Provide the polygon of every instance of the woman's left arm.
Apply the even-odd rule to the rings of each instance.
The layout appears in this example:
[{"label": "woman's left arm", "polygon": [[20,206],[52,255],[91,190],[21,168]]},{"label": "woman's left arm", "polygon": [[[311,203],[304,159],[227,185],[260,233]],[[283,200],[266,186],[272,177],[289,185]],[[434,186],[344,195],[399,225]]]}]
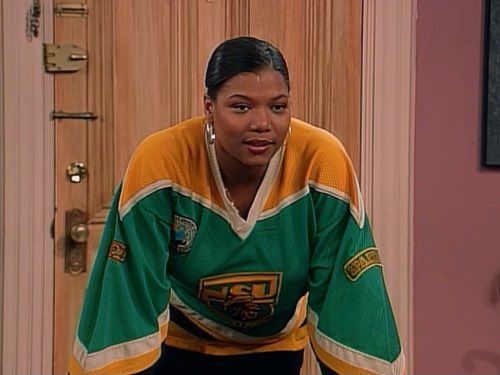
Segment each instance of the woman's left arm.
[{"label": "woman's left arm", "polygon": [[405,372],[404,356],[391,306],[384,281],[379,251],[374,242],[370,226],[365,214],[355,174],[346,154],[346,163],[339,168],[346,170],[345,175],[328,186],[328,180],[324,180],[322,185],[311,183],[311,193],[315,207],[316,231],[312,251],[309,279],[308,325],[310,340],[317,358],[320,362],[323,374],[360,375],[384,374],[401,375]]}]

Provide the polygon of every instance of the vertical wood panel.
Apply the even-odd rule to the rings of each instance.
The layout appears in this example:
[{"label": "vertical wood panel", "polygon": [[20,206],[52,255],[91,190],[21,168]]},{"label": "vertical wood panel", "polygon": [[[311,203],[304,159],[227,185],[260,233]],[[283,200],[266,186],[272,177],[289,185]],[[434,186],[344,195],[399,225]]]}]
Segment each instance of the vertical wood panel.
[{"label": "vertical wood panel", "polygon": [[[77,276],[64,272],[65,264],[65,211],[77,208],[83,211],[87,211],[87,200],[88,178],[77,184],[73,184],[68,181],[65,174],[66,168],[71,162],[83,162],[88,165],[87,154],[87,122],[79,120],[57,120],[54,125],[56,130],[56,152],[55,173],[57,210],[55,220],[56,253],[55,262],[55,299],[54,354],[54,373],[59,374],[65,373],[72,344],[68,337],[74,337],[76,322],[81,306],[81,300],[87,276],[85,273]],[[87,69],[83,69],[75,73],[59,74],[55,76],[55,110],[70,112],[83,112],[88,110],[87,93]],[[54,16],[54,43],[59,44],[75,44],[87,50],[87,18]],[[74,0],[70,2],[82,2]]]},{"label": "vertical wood panel", "polygon": [[[4,105],[4,59],[3,26],[0,26],[0,140],[6,140],[5,134],[4,115],[5,110]],[[4,201],[5,191],[4,182],[0,186],[0,271],[4,271],[4,260],[5,252],[4,248],[5,234],[5,212]],[[3,318],[4,284],[5,282],[4,277],[0,277],[0,357],[0,363],[3,363],[3,346],[4,342],[3,335],[4,330],[3,327]],[[0,146],[2,147],[2,152],[0,152],[0,181],[5,181],[6,174],[4,166],[4,161],[3,142]],[[3,0],[0,3],[0,19],[3,25],[5,24],[3,17]],[[1,366],[0,368],[0,372],[3,373]]]},{"label": "vertical wood panel", "polygon": [[114,2],[114,90],[114,157],[115,165],[114,178],[116,182],[120,180],[133,150],[141,139],[152,132],[178,122],[191,116],[195,100],[192,91],[196,86],[197,50],[195,42],[191,37],[191,32],[196,35],[196,2],[172,1],[167,2],[122,0]]},{"label": "vertical wood panel", "polygon": [[95,113],[100,117],[95,121],[89,121],[87,125],[88,129],[88,166],[89,170],[88,185],[88,214],[91,219],[106,207],[112,195],[115,183],[113,176],[114,166],[113,158],[108,156],[113,154],[114,145],[113,140],[114,127],[113,114],[113,33],[113,1],[88,0],[89,14],[87,27],[89,56],[88,67],[88,110]]},{"label": "vertical wood panel", "polygon": [[[208,2],[204,0],[197,0],[197,33],[194,37],[196,38],[197,60],[196,62],[197,66],[195,73],[196,77],[195,87],[193,93],[195,99],[193,108],[193,113],[199,114],[203,114],[202,96],[205,92],[204,79],[208,59],[213,50],[221,41],[225,39],[227,2],[222,1]],[[240,0],[238,0],[230,3],[234,6],[238,4]]]},{"label": "vertical wood panel", "polygon": [[293,115],[333,133],[343,142],[352,159],[356,169],[359,173],[359,164],[361,80],[361,0],[348,1],[340,0],[277,0],[273,1],[259,0],[251,0],[250,5],[250,33],[273,43],[282,51],[288,63],[291,76]]}]

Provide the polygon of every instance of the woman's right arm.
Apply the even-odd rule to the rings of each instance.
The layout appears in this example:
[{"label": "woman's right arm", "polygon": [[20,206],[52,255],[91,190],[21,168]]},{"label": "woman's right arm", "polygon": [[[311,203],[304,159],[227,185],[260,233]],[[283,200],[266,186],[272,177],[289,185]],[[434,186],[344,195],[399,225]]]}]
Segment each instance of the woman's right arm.
[{"label": "woman's right arm", "polygon": [[166,273],[170,227],[166,221],[158,217],[150,207],[158,204],[163,199],[159,191],[126,206],[126,211],[118,204],[122,193],[121,185],[114,198],[101,239],[86,293],[70,364],[70,374],[133,374],[151,366],[160,357],[161,345],[165,338],[168,322],[168,305],[170,286]]}]

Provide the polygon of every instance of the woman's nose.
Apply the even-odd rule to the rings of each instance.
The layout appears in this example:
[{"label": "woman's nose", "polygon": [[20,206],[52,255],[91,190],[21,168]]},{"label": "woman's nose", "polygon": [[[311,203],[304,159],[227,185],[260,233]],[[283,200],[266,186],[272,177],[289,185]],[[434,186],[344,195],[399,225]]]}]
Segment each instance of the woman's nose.
[{"label": "woman's nose", "polygon": [[270,131],[270,121],[268,112],[266,108],[260,108],[254,112],[255,114],[250,124],[250,130],[260,132]]}]

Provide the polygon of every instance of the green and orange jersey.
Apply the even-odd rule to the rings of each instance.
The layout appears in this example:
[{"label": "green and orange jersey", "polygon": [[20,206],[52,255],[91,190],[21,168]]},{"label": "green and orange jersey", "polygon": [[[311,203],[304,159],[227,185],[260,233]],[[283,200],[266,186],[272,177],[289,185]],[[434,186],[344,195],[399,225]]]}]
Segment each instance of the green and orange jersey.
[{"label": "green and orange jersey", "polygon": [[70,366],[70,374],[128,374],[138,372],[152,365],[159,357],[162,344],[213,355],[225,355],[303,349],[309,340],[325,372],[332,370],[340,374],[403,374],[404,358],[384,281],[378,250],[374,243],[351,162],[340,142],[327,132],[295,119],[291,119],[291,130],[283,147],[273,156],[247,217],[243,219],[226,195],[214,148],[205,138],[203,118],[195,118],[149,136],[139,146],[132,157],[124,179],[115,196],[100,243],[87,290]]}]

